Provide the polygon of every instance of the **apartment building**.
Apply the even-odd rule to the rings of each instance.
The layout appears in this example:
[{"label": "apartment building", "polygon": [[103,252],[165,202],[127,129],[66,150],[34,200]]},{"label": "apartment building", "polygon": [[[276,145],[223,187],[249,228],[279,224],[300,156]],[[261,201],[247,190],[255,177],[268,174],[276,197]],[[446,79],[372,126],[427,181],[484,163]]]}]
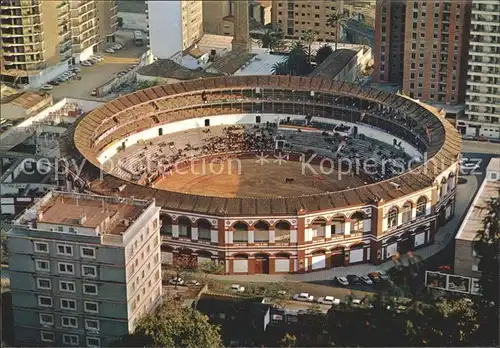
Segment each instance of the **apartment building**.
[{"label": "apartment building", "polygon": [[373,77],[375,81],[401,84],[403,80],[404,64],[404,45],[405,29],[406,1],[402,0],[387,1],[377,0],[376,4],[375,27],[375,46],[374,48],[375,54],[374,58],[375,62]]},{"label": "apartment building", "polygon": [[335,28],[327,26],[327,21],[330,15],[338,12],[343,13],[344,11],[343,0],[326,1],[308,0],[301,1],[289,0],[282,1],[278,0],[274,0],[272,9],[273,15],[273,23],[280,27],[288,38],[300,39],[306,30],[312,30],[316,33],[316,41],[335,42]]},{"label": "apartment building", "polygon": [[203,35],[203,5],[201,1],[185,0],[181,1],[147,1],[147,7],[146,14],[148,22],[148,27],[150,46],[153,56],[160,59],[171,59],[181,64],[182,52],[191,47],[200,40]]},{"label": "apartment building", "polygon": [[[26,85],[37,88],[68,70],[71,64],[76,64],[85,59],[97,50],[97,45],[105,38],[112,37],[116,28],[116,7],[113,0],[102,1],[92,0],[81,1],[75,0],[53,0],[49,1],[35,0],[2,0],[0,13],[1,55],[2,81],[13,84]],[[96,10],[97,4],[102,8],[100,12]]]},{"label": "apartment building", "polygon": [[475,137],[484,137],[494,139],[500,139],[500,42],[500,3],[495,0],[473,0],[472,4],[471,27],[467,89],[467,96],[465,117],[457,120],[457,128],[465,135]]},{"label": "apartment building", "polygon": [[90,347],[107,346],[112,341],[134,330],[138,318],[158,305],[162,297],[159,228],[159,211],[154,202],[112,197],[67,193],[50,191],[13,222],[12,230],[8,232],[9,263],[15,338],[19,345],[52,346],[85,346]]}]

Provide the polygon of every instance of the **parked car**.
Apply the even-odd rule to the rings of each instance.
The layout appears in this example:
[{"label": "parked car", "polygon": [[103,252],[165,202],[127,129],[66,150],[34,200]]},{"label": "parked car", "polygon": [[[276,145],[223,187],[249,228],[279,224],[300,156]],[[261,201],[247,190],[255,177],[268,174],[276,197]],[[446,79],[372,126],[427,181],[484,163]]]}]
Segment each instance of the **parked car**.
[{"label": "parked car", "polygon": [[347,275],[346,277],[350,284],[359,284],[361,283],[361,279],[356,275],[354,275],[350,274],[352,275]]},{"label": "parked car", "polygon": [[349,285],[349,282],[347,278],[345,277],[337,277],[335,278],[338,283],[343,286],[345,286]]},{"label": "parked car", "polygon": [[378,272],[372,272],[368,274],[368,277],[373,281],[371,282],[378,283],[382,280],[381,279],[378,273]]},{"label": "parked car", "polygon": [[104,51],[107,53],[114,53],[115,51],[115,50],[111,48],[108,48]]},{"label": "parked car", "polygon": [[82,61],[81,64],[83,66],[91,66],[92,64],[88,61]]},{"label": "parked car", "polygon": [[74,67],[72,70],[77,73],[81,73],[81,69],[77,67]]},{"label": "parked car", "polygon": [[372,285],[373,283],[373,282],[368,276],[364,275],[359,277],[364,284],[368,285]]},{"label": "parked car", "polygon": [[471,161],[470,162],[468,158],[462,158],[460,161],[460,169],[461,173],[465,174],[469,174],[475,170],[479,168],[479,164],[476,163],[478,162]]},{"label": "parked car", "polygon": [[92,96],[97,96],[97,90],[95,89],[94,88],[90,94]]},{"label": "parked car", "polygon": [[199,286],[200,284],[200,282],[196,280],[191,280],[187,282],[187,285],[194,286]]},{"label": "parked car", "polygon": [[120,77],[126,75],[126,72],[122,71],[116,74],[118,75],[116,76]]},{"label": "parked car", "polygon": [[104,58],[102,56],[98,55],[94,55],[89,58],[98,62],[101,62]]},{"label": "parked car", "polygon": [[461,176],[458,179],[457,183],[460,185],[462,184],[466,184],[468,181],[467,179]]},{"label": "parked car", "polygon": [[49,84],[46,84],[42,86],[41,89],[44,90],[48,91],[53,89],[55,87]]},{"label": "parked car", "polygon": [[174,285],[182,285],[184,284],[184,280],[183,279],[179,277],[174,277],[176,278],[173,278],[169,280],[169,284]]},{"label": "parked car", "polygon": [[385,281],[389,280],[389,276],[383,271],[380,270],[378,271],[377,272],[380,278],[381,279]]},{"label": "parked car", "polygon": [[57,86],[61,84],[57,81],[55,80],[51,81],[47,83],[53,86]]},{"label": "parked car", "polygon": [[110,46],[110,47],[115,50],[119,50],[124,47],[123,46],[121,43],[120,43],[115,43]]},{"label": "parked car", "polygon": [[332,296],[327,296],[323,297],[319,297],[317,301],[319,303],[327,305],[336,305],[340,304],[340,299],[338,299]]},{"label": "parked car", "polygon": [[241,286],[238,284],[232,284],[231,286],[231,290],[234,292],[239,292],[241,293],[245,291],[245,287]]},{"label": "parked car", "polygon": [[300,294],[296,294],[293,296],[293,300],[304,302],[313,302],[314,300],[314,296],[310,295],[307,293],[298,293]]},{"label": "parked car", "polygon": [[362,303],[360,299],[353,299],[352,301],[352,305],[357,306],[361,305]]}]

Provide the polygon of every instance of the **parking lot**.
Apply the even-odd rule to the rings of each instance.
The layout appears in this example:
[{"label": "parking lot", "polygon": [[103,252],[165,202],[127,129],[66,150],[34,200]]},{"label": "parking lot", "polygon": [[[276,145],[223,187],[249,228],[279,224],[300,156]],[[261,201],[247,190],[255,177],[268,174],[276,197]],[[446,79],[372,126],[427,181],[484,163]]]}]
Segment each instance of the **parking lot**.
[{"label": "parking lot", "polygon": [[49,91],[53,96],[56,101],[66,97],[86,99],[97,99],[91,95],[92,90],[102,85],[110,80],[120,72],[125,70],[138,62],[138,58],[147,50],[146,46],[136,47],[133,41],[133,32],[123,31],[117,33],[117,42],[123,43],[123,48],[113,53],[98,52],[98,54],[104,58],[103,61],[97,63],[91,66],[78,66],[81,70],[81,80],[70,79]]}]

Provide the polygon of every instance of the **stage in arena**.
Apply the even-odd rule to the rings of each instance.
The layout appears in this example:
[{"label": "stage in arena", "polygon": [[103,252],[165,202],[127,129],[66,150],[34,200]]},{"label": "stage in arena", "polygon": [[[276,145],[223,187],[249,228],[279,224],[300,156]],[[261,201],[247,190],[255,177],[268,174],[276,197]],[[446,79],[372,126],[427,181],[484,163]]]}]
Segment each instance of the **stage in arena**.
[{"label": "stage in arena", "polygon": [[291,161],[282,161],[278,164],[278,159],[271,157],[259,161],[258,157],[253,158],[234,158],[222,161],[212,162],[202,162],[193,164],[173,172],[156,183],[155,188],[172,191],[193,194],[208,195],[222,197],[264,197],[291,196],[323,193],[330,191],[335,191],[363,185],[363,181],[358,177],[348,174],[342,174],[339,179],[339,172],[331,168],[323,167],[323,175],[320,165],[305,166],[303,162]]}]

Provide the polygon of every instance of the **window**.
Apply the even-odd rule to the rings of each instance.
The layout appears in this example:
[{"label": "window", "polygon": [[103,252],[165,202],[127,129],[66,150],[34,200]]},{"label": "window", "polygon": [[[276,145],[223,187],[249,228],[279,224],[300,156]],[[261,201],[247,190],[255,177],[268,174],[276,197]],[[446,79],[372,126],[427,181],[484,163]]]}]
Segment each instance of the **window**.
[{"label": "window", "polygon": [[61,308],[63,309],[72,310],[76,310],[76,301],[72,299],[64,299],[64,298],[60,300]]},{"label": "window", "polygon": [[91,337],[87,337],[86,339],[87,343],[87,347],[100,347],[100,340],[99,338]]},{"label": "window", "polygon": [[48,243],[42,242],[35,242],[35,252],[44,253],[49,253]]},{"label": "window", "polygon": [[73,255],[73,247],[69,245],[57,245],[57,253],[58,255],[71,256]]},{"label": "window", "polygon": [[472,267],[472,271],[478,272],[479,270],[478,265],[477,264],[473,264]]},{"label": "window", "polygon": [[91,258],[95,259],[95,248],[91,247],[81,247],[81,256],[85,258]]},{"label": "window", "polygon": [[41,341],[44,342],[54,342],[55,340],[55,334],[52,332],[43,332],[42,330],[41,335]]},{"label": "window", "polygon": [[426,215],[426,211],[427,199],[424,197],[420,197],[417,202],[416,212],[416,216],[418,217]]},{"label": "window", "polygon": [[52,307],[52,298],[50,297],[42,296],[38,296],[38,302],[39,306],[44,307]]},{"label": "window", "polygon": [[39,321],[41,325],[54,325],[54,318],[52,314],[40,313],[39,316]]},{"label": "window", "polygon": [[37,287],[40,289],[50,290],[51,288],[51,281],[50,279],[42,278],[37,278]]},{"label": "window", "polygon": [[42,271],[49,272],[50,270],[50,265],[49,261],[43,260],[35,260],[35,267],[37,271]]},{"label": "window", "polygon": [[388,222],[388,228],[391,228],[397,226],[398,220],[398,210],[395,208],[393,208],[389,211],[387,220]]},{"label": "window", "polygon": [[408,203],[404,205],[402,211],[402,223],[405,223],[411,221],[412,208],[411,204]]},{"label": "window", "polygon": [[88,330],[99,331],[99,322],[98,320],[86,319],[85,322],[85,329]]},{"label": "window", "polygon": [[85,301],[84,303],[84,307],[86,312],[97,313],[98,313],[98,303],[96,302]]},{"label": "window", "polygon": [[74,274],[74,269],[73,264],[67,263],[62,263],[60,262],[58,263],[59,273],[66,274]]},{"label": "window", "polygon": [[97,289],[97,285],[93,284],[83,284],[83,292],[84,294],[97,295],[98,291]]},{"label": "window", "polygon": [[63,327],[78,328],[77,319],[74,317],[62,316],[61,319],[61,326]]},{"label": "window", "polygon": [[97,275],[96,268],[95,266],[83,265],[82,266],[82,274],[83,276],[92,277],[96,277]]},{"label": "window", "polygon": [[61,292],[75,292],[75,284],[74,282],[66,281],[60,281],[59,284],[59,288]]},{"label": "window", "polygon": [[78,346],[78,337],[77,335],[73,335],[63,334],[63,342],[65,345]]}]

